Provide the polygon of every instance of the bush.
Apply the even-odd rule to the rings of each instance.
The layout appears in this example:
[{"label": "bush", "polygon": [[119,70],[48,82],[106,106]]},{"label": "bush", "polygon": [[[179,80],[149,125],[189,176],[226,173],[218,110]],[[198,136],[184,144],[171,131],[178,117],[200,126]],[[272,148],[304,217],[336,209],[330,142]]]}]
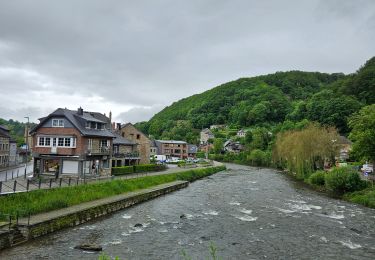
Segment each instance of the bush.
[{"label": "bush", "polygon": [[357,171],[349,167],[341,167],[339,168],[335,168],[330,172],[327,173],[325,177],[325,187],[332,192],[336,194],[341,195],[347,192],[352,192],[360,190],[366,187],[366,182],[362,181]]},{"label": "bush", "polygon": [[255,149],[251,151],[251,152],[246,158],[249,163],[253,166],[266,166],[270,165],[271,158],[270,154],[264,151],[257,149]]},{"label": "bush", "polygon": [[166,167],[165,165],[149,164],[144,164],[142,165],[135,165],[134,168],[134,172],[145,172],[156,171],[160,171],[166,169]]},{"label": "bush", "polygon": [[325,179],[326,173],[323,171],[318,171],[314,173],[308,178],[308,183],[315,185],[322,186],[326,185],[325,184]]},{"label": "bush", "polygon": [[122,175],[134,173],[134,167],[132,166],[124,166],[120,167],[113,167],[112,170],[112,175],[119,176],[117,175]]}]

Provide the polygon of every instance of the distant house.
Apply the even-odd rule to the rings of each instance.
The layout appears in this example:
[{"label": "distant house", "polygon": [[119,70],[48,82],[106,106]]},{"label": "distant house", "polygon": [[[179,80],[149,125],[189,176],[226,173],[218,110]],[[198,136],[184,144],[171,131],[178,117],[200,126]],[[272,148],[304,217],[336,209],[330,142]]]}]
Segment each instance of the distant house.
[{"label": "distant house", "polygon": [[188,145],[185,141],[169,140],[156,140],[156,144],[158,148],[158,154],[163,155],[165,155],[167,158],[176,157],[183,159],[186,159],[188,156]]},{"label": "distant house", "polygon": [[139,155],[139,163],[142,164],[146,164],[150,163],[150,139],[143,133],[136,128],[131,123],[127,123],[127,124],[121,126],[121,131],[120,129],[121,136],[135,143],[137,146],[136,150],[138,151]]},{"label": "distant house", "polygon": [[213,139],[214,138],[214,134],[207,128],[203,129],[200,133],[200,143],[201,145],[205,145],[207,144],[209,139]]},{"label": "distant house", "polygon": [[243,151],[243,145],[239,142],[235,142],[231,140],[229,140],[224,143],[224,151],[229,152],[238,153],[242,151]]},{"label": "distant house", "polygon": [[211,130],[222,129],[226,127],[225,125],[211,125],[210,128]]},{"label": "distant house", "polygon": [[197,146],[192,144],[188,144],[188,157],[192,158],[196,158],[196,155],[198,151],[198,147]]},{"label": "distant house", "polygon": [[245,131],[242,129],[238,131],[237,134],[238,137],[245,137],[246,135],[246,131]]},{"label": "distant house", "polygon": [[150,139],[150,156],[154,156],[159,154],[158,149],[158,147],[156,143],[156,140],[152,139],[151,141]]},{"label": "distant house", "polygon": [[3,168],[9,166],[10,146],[11,139],[9,130],[6,126],[0,125],[0,168]]},{"label": "distant house", "polygon": [[344,161],[348,159],[349,159],[349,152],[350,152],[352,147],[352,143],[350,140],[343,136],[339,136],[338,143],[340,147],[339,154],[339,158],[337,158],[341,161]]},{"label": "distant house", "polygon": [[17,142],[15,140],[11,139],[10,138],[9,145],[9,165],[12,166],[19,164],[18,163],[18,159],[17,146]]},{"label": "distant house", "polygon": [[111,171],[110,166],[113,139],[115,138],[114,134],[110,131],[110,118],[98,112],[88,112],[80,108],[73,110],[59,108],[45,117],[40,119],[40,123],[33,128],[30,132],[33,139],[33,144],[34,172],[41,173],[52,173],[66,175],[71,175],[83,178],[87,175],[110,175]]}]

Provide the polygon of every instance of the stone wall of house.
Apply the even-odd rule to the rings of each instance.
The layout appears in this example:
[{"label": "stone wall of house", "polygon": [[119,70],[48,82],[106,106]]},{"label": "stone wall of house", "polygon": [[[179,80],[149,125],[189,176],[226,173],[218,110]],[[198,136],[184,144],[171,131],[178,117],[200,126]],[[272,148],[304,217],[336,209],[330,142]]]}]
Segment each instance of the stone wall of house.
[{"label": "stone wall of house", "polygon": [[140,164],[146,164],[150,163],[150,140],[147,136],[137,129],[131,124],[129,124],[131,123],[127,124],[121,128],[121,135],[126,138],[136,143],[137,143],[137,150],[139,151],[140,157]]}]

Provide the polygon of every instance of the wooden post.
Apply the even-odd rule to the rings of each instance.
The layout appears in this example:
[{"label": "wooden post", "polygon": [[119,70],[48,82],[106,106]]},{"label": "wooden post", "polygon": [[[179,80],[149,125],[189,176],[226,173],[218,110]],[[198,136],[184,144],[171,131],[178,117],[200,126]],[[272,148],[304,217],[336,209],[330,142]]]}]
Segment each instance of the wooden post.
[{"label": "wooden post", "polygon": [[15,179],[14,182],[13,191],[16,192],[16,188],[17,182]]},{"label": "wooden post", "polygon": [[29,190],[29,181],[31,180],[27,179],[27,181],[26,188],[28,192]]}]

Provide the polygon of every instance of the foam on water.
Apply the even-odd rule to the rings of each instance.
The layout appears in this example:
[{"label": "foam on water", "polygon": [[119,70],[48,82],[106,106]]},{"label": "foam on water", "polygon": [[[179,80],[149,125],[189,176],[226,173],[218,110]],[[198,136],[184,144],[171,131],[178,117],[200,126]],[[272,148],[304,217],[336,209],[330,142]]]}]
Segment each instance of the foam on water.
[{"label": "foam on water", "polygon": [[346,241],[337,241],[339,242],[344,246],[345,246],[351,249],[357,249],[363,247],[359,244],[354,243],[349,240],[350,241],[344,242]]},{"label": "foam on water", "polygon": [[134,229],[129,230],[129,234],[142,232],[145,230],[143,228],[137,227],[132,228]]},{"label": "foam on water", "polygon": [[291,210],[279,208],[276,207],[276,209],[282,212],[288,214],[296,212],[293,210]]},{"label": "foam on water", "polygon": [[245,214],[250,214],[248,215],[252,214],[252,210],[248,210],[248,209],[243,208],[240,210],[239,211]]},{"label": "foam on water", "polygon": [[122,244],[123,241],[121,239],[117,239],[108,243],[114,245]]},{"label": "foam on water", "polygon": [[250,222],[258,220],[257,219],[257,217],[247,216],[235,216],[235,218],[240,219],[238,220]]},{"label": "foam on water", "polygon": [[204,212],[202,213],[206,215],[210,215],[217,216],[219,213],[217,211],[211,210],[212,211]]},{"label": "foam on water", "polygon": [[242,204],[239,202],[234,201],[229,203],[231,205],[237,205],[238,206]]},{"label": "foam on water", "polygon": [[321,238],[320,236],[320,240],[326,243],[328,242],[328,239],[326,237],[322,236]]},{"label": "foam on water", "polygon": [[125,214],[121,216],[123,217],[121,218],[126,219],[130,219],[133,217],[131,215]]}]

